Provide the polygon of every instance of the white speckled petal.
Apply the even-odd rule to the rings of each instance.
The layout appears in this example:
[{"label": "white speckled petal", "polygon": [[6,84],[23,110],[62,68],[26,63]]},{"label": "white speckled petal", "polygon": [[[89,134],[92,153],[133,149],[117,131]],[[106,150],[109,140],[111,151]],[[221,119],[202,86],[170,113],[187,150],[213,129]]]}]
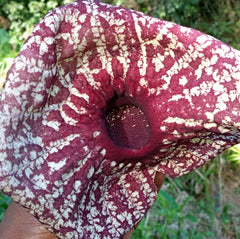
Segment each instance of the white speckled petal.
[{"label": "white speckled petal", "polygon": [[[206,163],[228,147],[240,142],[240,52],[203,33],[119,7],[108,5],[99,1],[87,0],[73,3],[49,12],[35,28],[22,48],[11,69],[0,95],[0,189],[29,210],[35,217],[60,238],[71,239],[119,238],[141,220],[156,198],[156,190],[154,179],[156,170],[174,177],[183,175]],[[112,106],[117,106],[128,104],[117,110],[117,115],[107,113]],[[109,132],[114,128],[124,132]]]}]

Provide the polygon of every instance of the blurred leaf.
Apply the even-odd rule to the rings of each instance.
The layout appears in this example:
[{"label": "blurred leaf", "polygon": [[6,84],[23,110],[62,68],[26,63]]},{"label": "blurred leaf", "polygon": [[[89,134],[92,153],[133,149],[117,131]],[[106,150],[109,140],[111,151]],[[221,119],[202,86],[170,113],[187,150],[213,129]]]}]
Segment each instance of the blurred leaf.
[{"label": "blurred leaf", "polygon": [[186,219],[194,223],[197,223],[198,221],[197,217],[191,214],[187,214],[186,216],[185,214],[185,219]]},{"label": "blurred leaf", "polygon": [[4,215],[7,208],[11,201],[11,198],[7,196],[1,192],[0,193],[0,223],[2,220]]}]

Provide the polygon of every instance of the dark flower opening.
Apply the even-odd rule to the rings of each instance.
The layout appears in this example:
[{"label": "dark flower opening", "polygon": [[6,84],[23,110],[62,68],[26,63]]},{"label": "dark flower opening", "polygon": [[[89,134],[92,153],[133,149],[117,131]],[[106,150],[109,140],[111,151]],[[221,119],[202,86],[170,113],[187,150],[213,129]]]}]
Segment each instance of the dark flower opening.
[{"label": "dark flower opening", "polygon": [[143,110],[139,107],[129,102],[127,98],[121,97],[110,103],[110,107],[107,112],[106,117],[106,125],[107,131],[110,137],[114,143],[118,146],[126,148],[138,149],[142,147],[147,144],[150,138],[151,130],[149,122]]}]

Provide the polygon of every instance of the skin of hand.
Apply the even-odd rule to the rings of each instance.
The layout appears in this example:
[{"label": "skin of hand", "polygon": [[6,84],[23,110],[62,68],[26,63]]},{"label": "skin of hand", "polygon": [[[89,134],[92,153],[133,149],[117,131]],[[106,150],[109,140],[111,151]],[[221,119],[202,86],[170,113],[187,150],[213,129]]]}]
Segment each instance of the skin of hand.
[{"label": "skin of hand", "polygon": [[25,209],[23,207],[16,203],[12,201],[9,206],[2,222],[0,225],[0,238],[3,239],[54,239],[58,239],[57,238],[54,234],[50,233],[47,229],[42,226],[42,224]]},{"label": "skin of hand", "polygon": [[[47,230],[40,222],[25,209],[22,206],[12,201],[7,210],[3,220],[0,226],[0,238],[3,239],[58,239],[55,235]],[[165,175],[157,171],[154,181],[156,185],[157,191],[159,191],[162,185],[165,178]],[[137,228],[138,224],[122,237],[122,239],[131,239],[131,237],[136,228]]]}]

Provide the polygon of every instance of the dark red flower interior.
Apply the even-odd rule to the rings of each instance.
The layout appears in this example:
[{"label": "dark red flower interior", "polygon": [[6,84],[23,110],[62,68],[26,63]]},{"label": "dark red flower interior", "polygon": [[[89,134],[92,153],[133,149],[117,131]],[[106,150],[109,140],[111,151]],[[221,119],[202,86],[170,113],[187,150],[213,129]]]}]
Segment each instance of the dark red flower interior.
[{"label": "dark red flower interior", "polygon": [[106,124],[107,130],[109,135],[116,145],[123,147],[135,149],[141,148],[143,146],[149,141],[150,135],[150,125],[145,114],[142,109],[132,104],[127,104],[114,108],[107,114],[106,119]]},{"label": "dark red flower interior", "polygon": [[126,96],[120,96],[116,93],[112,99],[108,103],[107,108],[105,113],[105,117],[106,129],[108,134],[111,139],[117,146],[132,149],[138,149],[146,145],[150,138],[151,134],[151,130],[150,123],[143,109],[134,102],[130,97]]}]

